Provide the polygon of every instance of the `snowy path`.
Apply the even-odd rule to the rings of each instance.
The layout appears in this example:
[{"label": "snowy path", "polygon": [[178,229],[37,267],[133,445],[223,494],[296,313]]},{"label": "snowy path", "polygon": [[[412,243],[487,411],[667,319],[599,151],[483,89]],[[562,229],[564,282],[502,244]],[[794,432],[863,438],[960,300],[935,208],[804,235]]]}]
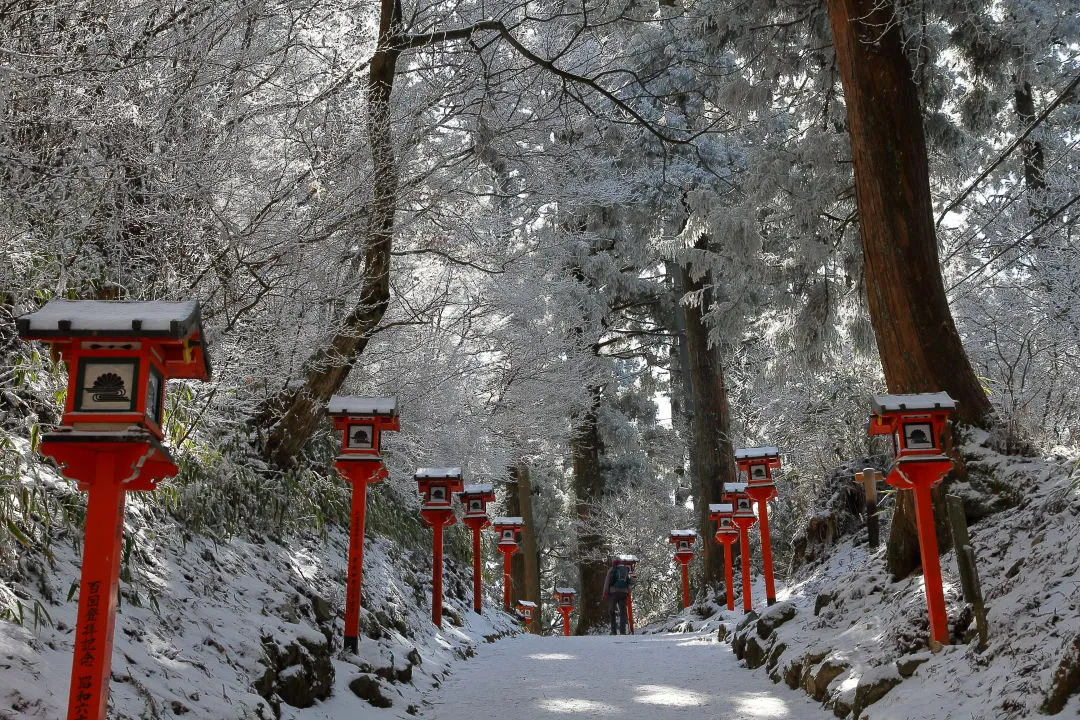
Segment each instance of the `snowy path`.
[{"label": "snowy path", "polygon": [[664,720],[714,718],[729,720],[824,720],[834,715],[805,696],[738,666],[728,646],[716,643],[712,632],[670,635],[563,637],[521,636],[481,646],[475,659],[457,665],[455,671],[429,699],[433,706],[425,715],[436,720],[472,720],[476,718],[510,718],[514,720],[555,720],[566,717]]}]

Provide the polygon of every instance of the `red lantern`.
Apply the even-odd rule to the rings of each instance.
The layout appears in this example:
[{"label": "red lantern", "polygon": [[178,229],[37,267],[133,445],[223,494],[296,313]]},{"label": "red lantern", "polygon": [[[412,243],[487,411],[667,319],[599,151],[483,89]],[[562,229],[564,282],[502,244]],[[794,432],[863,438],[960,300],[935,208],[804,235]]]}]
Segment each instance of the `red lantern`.
[{"label": "red lantern", "polygon": [[432,619],[434,624],[441,629],[442,607],[443,542],[443,528],[456,522],[452,505],[453,494],[464,490],[460,467],[448,468],[422,468],[417,470],[415,477],[418,487],[424,498],[421,508],[421,516],[425,524],[433,528],[433,562]]},{"label": "red lantern", "polygon": [[714,536],[715,541],[724,546],[725,564],[725,582],[727,606],[730,611],[734,611],[733,571],[732,546],[739,538],[739,531],[733,520],[734,507],[731,503],[709,504],[710,520],[717,522],[717,530]]},{"label": "red lantern", "polygon": [[462,522],[472,530],[473,540],[473,580],[474,608],[475,612],[480,613],[482,608],[481,530],[491,525],[487,512],[487,504],[495,499],[492,485],[488,484],[465,485],[463,490],[459,495],[459,499],[465,510]]},{"label": "red lantern", "polygon": [[556,587],[552,596],[556,599],[558,612],[562,615],[563,625],[563,636],[570,636],[570,615],[574,608],[574,603],[576,592],[573,588]]},{"label": "red lantern", "polygon": [[681,571],[683,607],[689,607],[690,603],[689,572],[688,567],[694,555],[693,546],[697,538],[697,533],[693,530],[674,530],[670,533],[669,540],[675,547],[675,560],[679,563]]},{"label": "red lantern", "polygon": [[163,445],[162,415],[166,380],[177,379],[209,380],[210,372],[198,302],[135,302],[54,300],[38,311],[16,319],[21,338],[49,343],[54,357],[62,356],[69,370],[68,388],[60,427],[44,436],[38,451],[58,461],[64,475],[89,492],[68,717],[73,720],[102,720],[106,711],[121,552],[125,491],[130,490],[153,490],[161,479],[176,474],[177,468]]},{"label": "red lantern", "polygon": [[504,611],[509,612],[511,596],[511,558],[519,549],[519,543],[524,521],[521,517],[498,517],[491,521],[498,538],[497,548],[504,557],[504,567],[503,578],[504,582],[503,595],[503,603]]},{"label": "red lantern", "polygon": [[389,476],[379,454],[382,432],[399,430],[396,400],[392,398],[365,398],[346,396],[332,396],[327,408],[336,429],[342,432],[341,453],[333,464],[342,477],[352,485],[352,496],[349,553],[347,574],[344,648],[355,653],[358,649],[361,588],[362,584],[363,552],[367,485],[383,480]]},{"label": "red lantern", "polygon": [[771,548],[771,541],[768,522],[768,509],[767,502],[778,497],[772,471],[780,469],[779,453],[777,447],[767,446],[763,447],[740,449],[735,451],[735,458],[739,471],[745,472],[748,480],[746,492],[757,504],[762,550],[763,571],[765,580],[767,605],[775,604],[775,588]]},{"label": "red lantern", "polygon": [[952,468],[954,462],[944,453],[944,439],[948,419],[957,404],[946,392],[918,394],[873,396],[869,431],[870,435],[892,435],[896,455],[886,479],[887,483],[901,490],[913,490],[915,497],[916,520],[927,601],[932,647],[948,644],[949,638],[933,512],[931,489],[939,483]]},{"label": "red lantern", "polygon": [[515,609],[519,616],[522,618],[527,629],[531,628],[531,623],[534,617],[537,607],[536,603],[524,600],[519,600],[515,605]]},{"label": "red lantern", "polygon": [[739,531],[741,549],[741,568],[743,591],[743,604],[745,613],[752,609],[749,545],[749,529],[758,521],[753,509],[753,502],[751,497],[746,493],[747,483],[724,483],[725,498],[734,504],[733,521]]}]

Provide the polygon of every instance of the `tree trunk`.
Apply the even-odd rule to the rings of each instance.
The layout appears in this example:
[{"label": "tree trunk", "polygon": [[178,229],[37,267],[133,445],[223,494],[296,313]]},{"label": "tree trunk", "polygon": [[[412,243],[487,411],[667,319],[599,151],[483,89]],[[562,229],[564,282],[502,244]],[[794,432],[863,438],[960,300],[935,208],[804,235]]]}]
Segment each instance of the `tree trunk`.
[{"label": "tree trunk", "polygon": [[[1043,192],[1047,187],[1044,175],[1045,165],[1044,151],[1041,142],[1035,137],[1030,137],[1022,144],[1025,184],[1029,198],[1030,212],[1034,215],[1045,215],[1047,209],[1043,200]],[[1032,88],[1028,82],[1017,79],[1014,88],[1015,107],[1020,123],[1019,131],[1023,133],[1036,119]]]},{"label": "tree trunk", "polygon": [[958,419],[984,428],[990,425],[991,406],[969,362],[957,332],[943,287],[933,222],[925,140],[916,88],[891,3],[874,0],[827,0],[837,61],[841,73],[847,110],[870,313],[888,389],[893,393],[948,392],[959,404]]},{"label": "tree trunk", "polygon": [[[722,587],[724,580],[724,554],[722,546],[713,541],[714,525],[709,518],[709,504],[721,502],[724,483],[737,481],[730,430],[730,412],[722,368],[717,353],[708,346],[708,331],[701,318],[712,294],[702,294],[702,304],[698,306],[683,306],[690,392],[691,427],[689,452],[695,504],[704,563],[704,582],[714,588]],[[688,268],[682,267],[680,271],[684,292],[702,291],[709,279],[694,280]]]},{"label": "tree trunk", "polygon": [[532,508],[532,490],[529,470],[527,464],[522,463],[510,469],[510,478],[507,511],[509,515],[522,517],[524,523],[520,551],[512,558],[512,577],[513,581],[512,602],[523,599],[537,604],[533,619],[530,624],[531,632],[541,634],[543,627],[543,604],[541,600],[538,546]]},{"label": "tree trunk", "polygon": [[581,636],[608,623],[608,604],[602,597],[603,584],[607,569],[605,539],[594,509],[602,497],[604,489],[600,466],[601,443],[597,423],[597,417],[600,401],[600,388],[593,386],[591,407],[580,419],[571,440],[573,474],[576,499],[578,560],[580,582],[578,596],[578,622],[574,633]]},{"label": "tree trunk", "polygon": [[[868,303],[888,390],[893,393],[948,392],[958,403],[958,420],[985,428],[991,424],[991,406],[969,362],[956,329],[943,287],[933,221],[926,148],[917,93],[892,3],[873,0],[827,0],[836,54],[844,88],[865,267]],[[913,542],[913,508],[901,498],[897,503],[887,549],[889,565],[896,576],[905,576],[920,565],[917,542]]]},{"label": "tree trunk", "polygon": [[394,150],[390,105],[398,57],[405,46],[401,28],[401,8],[398,0],[382,0],[378,44],[370,63],[368,86],[368,133],[373,165],[372,174],[373,192],[370,215],[365,232],[363,273],[359,300],[328,344],[316,350],[304,363],[304,381],[301,387],[287,386],[262,404],[252,420],[256,427],[267,432],[261,447],[263,457],[281,467],[289,467],[323,417],[327,401],[342,385],[360,354],[364,351],[370,334],[382,319],[390,300],[389,271],[399,182]]}]

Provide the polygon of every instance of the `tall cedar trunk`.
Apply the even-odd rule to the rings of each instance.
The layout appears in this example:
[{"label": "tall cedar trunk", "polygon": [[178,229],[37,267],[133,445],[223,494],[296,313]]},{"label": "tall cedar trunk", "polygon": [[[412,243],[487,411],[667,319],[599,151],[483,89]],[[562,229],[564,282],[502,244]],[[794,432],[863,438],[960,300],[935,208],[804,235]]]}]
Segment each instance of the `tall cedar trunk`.
[{"label": "tall cedar trunk", "polygon": [[[722,502],[723,483],[736,481],[730,426],[730,412],[722,368],[717,353],[708,346],[708,332],[702,320],[702,315],[711,295],[705,291],[700,306],[683,306],[688,363],[691,419],[690,465],[704,564],[704,582],[714,588],[722,587],[724,579],[724,555],[722,546],[712,540],[715,528],[709,518],[709,504]],[[681,269],[682,286],[687,293],[704,290],[708,277],[695,281],[686,267]]]},{"label": "tall cedar trunk", "polygon": [[892,394],[946,391],[959,403],[958,418],[965,423],[987,428],[992,408],[972,369],[957,333],[943,286],[933,222],[925,139],[916,89],[891,3],[874,0],[828,0],[837,61],[843,82],[851,144],[870,313],[888,389]]},{"label": "tall cedar trunk", "polygon": [[[668,371],[669,382],[670,420],[677,437],[684,438],[684,456],[688,455],[691,442],[692,393],[689,376],[689,356],[686,345],[684,312],[680,300],[684,294],[680,271],[677,264],[665,261],[665,279],[672,285],[674,302],[669,328],[674,340],[669,353]],[[675,506],[682,507],[693,495],[693,468],[689,468],[689,477],[687,459],[681,458],[674,470],[678,484],[675,494]]]},{"label": "tall cedar trunk", "polygon": [[[1042,192],[1047,186],[1044,175],[1045,163],[1043,147],[1038,138],[1030,137],[1022,144],[1025,184],[1027,189],[1031,214],[1045,214],[1046,208],[1042,200]],[[1017,80],[1014,88],[1015,107],[1020,123],[1020,132],[1026,130],[1036,119],[1033,95],[1030,84],[1025,81]]]},{"label": "tall cedar trunk", "polygon": [[532,490],[528,466],[523,463],[510,468],[510,482],[508,483],[507,512],[510,516],[521,516],[524,524],[520,550],[512,559],[512,602],[522,599],[535,603],[537,608],[530,626],[532,633],[541,633],[543,628],[543,606],[541,599],[539,573],[539,559],[534,521],[532,510]]},{"label": "tall cedar trunk", "polygon": [[600,401],[600,389],[593,386],[591,407],[579,420],[571,441],[577,520],[577,535],[579,559],[578,622],[574,634],[582,635],[608,624],[608,607],[602,596],[603,584],[607,570],[605,542],[602,528],[594,510],[602,497],[604,489],[600,466],[601,445],[597,423],[597,417]]},{"label": "tall cedar trunk", "polygon": [[[893,393],[947,392],[958,401],[958,420],[985,428],[991,424],[991,407],[972,369],[953,322],[942,282],[933,222],[926,149],[917,92],[891,2],[872,0],[827,0],[837,60],[844,88],[865,267],[868,303],[888,390]],[[889,566],[896,575],[904,576],[921,565],[916,546],[910,539],[911,518],[905,515],[906,503],[900,502],[894,515],[895,533],[891,533],[887,549]]]},{"label": "tall cedar trunk", "polygon": [[370,334],[382,319],[390,300],[389,271],[399,182],[394,150],[390,105],[398,57],[404,48],[404,38],[400,31],[401,7],[397,0],[381,0],[380,26],[377,47],[369,66],[368,95],[368,133],[373,166],[371,211],[365,232],[363,275],[359,299],[355,307],[343,319],[341,327],[327,344],[313,352],[304,365],[304,381],[302,387],[287,387],[262,404],[253,418],[256,427],[267,432],[262,447],[263,456],[280,467],[288,467],[307,442],[323,416],[326,402],[343,384],[358,356],[364,351]]}]

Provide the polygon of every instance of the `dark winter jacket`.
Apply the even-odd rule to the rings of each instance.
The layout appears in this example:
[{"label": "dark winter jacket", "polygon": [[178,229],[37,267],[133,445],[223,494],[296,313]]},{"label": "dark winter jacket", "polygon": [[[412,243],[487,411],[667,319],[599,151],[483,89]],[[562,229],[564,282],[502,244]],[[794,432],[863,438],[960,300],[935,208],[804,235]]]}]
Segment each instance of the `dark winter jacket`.
[{"label": "dark winter jacket", "polygon": [[603,589],[603,596],[607,597],[611,595],[629,595],[629,588],[612,588],[611,585],[614,575],[615,566],[609,566],[605,579]]}]

